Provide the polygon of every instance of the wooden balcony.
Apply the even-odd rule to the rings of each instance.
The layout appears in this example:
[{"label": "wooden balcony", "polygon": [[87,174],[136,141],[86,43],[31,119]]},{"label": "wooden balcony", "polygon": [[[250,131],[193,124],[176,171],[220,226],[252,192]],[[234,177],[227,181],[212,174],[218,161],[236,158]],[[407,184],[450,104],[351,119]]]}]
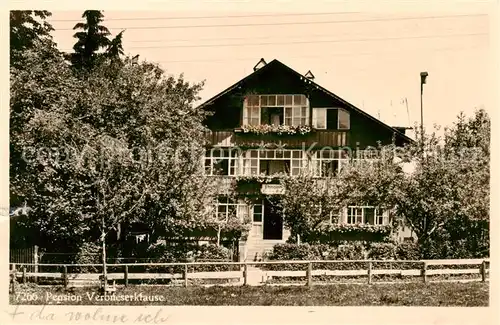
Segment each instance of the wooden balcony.
[{"label": "wooden balcony", "polygon": [[206,135],[209,145],[216,147],[234,147],[257,148],[265,146],[270,148],[274,145],[287,149],[296,148],[308,148],[313,145],[316,147],[338,147],[347,146],[349,142],[348,131],[315,130],[305,135],[274,135],[269,134],[261,135],[237,132],[233,130],[219,130],[215,131],[207,131]]}]

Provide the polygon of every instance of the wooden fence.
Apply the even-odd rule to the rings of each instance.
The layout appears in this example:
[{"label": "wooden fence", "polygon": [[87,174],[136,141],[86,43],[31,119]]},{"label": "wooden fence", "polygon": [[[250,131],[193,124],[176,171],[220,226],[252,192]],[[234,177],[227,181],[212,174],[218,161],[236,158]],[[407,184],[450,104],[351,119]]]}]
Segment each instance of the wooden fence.
[{"label": "wooden fence", "polygon": [[33,272],[38,272],[38,262],[39,257],[38,246],[33,246],[28,248],[16,249],[11,249],[9,253],[9,259],[10,263],[25,263],[28,271]]},{"label": "wooden fence", "polygon": [[[243,262],[205,262],[183,263],[143,263],[121,264],[108,264],[107,280],[121,281],[126,287],[130,280],[170,280],[172,284],[188,286],[191,280],[198,279],[236,280],[229,285],[257,285],[268,284],[269,280],[275,278],[296,278],[303,279],[308,286],[312,286],[313,282],[318,284],[323,281],[312,279],[319,276],[342,277],[366,277],[366,283],[371,284],[375,275],[420,277],[422,282],[430,282],[429,278],[436,275],[477,275],[476,281],[486,281],[489,273],[489,259],[460,259],[456,260],[421,260],[417,261],[399,260],[395,261],[387,260],[334,260]],[[79,281],[96,281],[100,279],[101,273],[75,272],[68,272],[68,269],[95,267],[93,268],[102,268],[102,264],[37,264],[43,266],[57,268],[59,272],[38,272],[29,270],[31,263],[10,263],[11,277],[24,283],[30,280],[45,278],[61,281],[66,287]],[[129,272],[129,268],[153,267],[177,270],[169,272]],[[195,268],[218,266],[233,269],[222,271],[196,272]],[[356,263],[364,267],[356,269],[336,269],[336,267],[346,263]],[[276,268],[288,268],[293,266],[301,270],[276,270]],[[110,271],[121,268],[122,272]],[[376,268],[380,264],[384,265],[384,268]],[[411,268],[400,267],[405,264]],[[392,268],[393,264],[398,268]]]}]

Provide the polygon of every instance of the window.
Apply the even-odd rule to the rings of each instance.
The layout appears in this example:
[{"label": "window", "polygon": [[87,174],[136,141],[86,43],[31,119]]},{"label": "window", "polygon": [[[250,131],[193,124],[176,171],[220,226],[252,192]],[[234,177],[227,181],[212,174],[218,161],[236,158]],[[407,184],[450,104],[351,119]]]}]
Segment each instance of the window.
[{"label": "window", "polygon": [[226,197],[221,197],[223,198],[218,198],[218,201],[216,205],[216,210],[217,220],[219,221],[226,222],[228,221],[230,216],[236,216],[236,210],[237,204],[232,200]]},{"label": "window", "polygon": [[243,203],[239,203],[227,197],[219,197],[216,203],[216,212],[217,220],[223,222],[227,222],[231,218],[237,218],[241,220],[248,217],[248,206]]},{"label": "window", "polygon": [[307,97],[304,95],[248,95],[244,101],[243,116],[243,125],[257,125],[261,124],[278,125],[295,125],[293,126],[306,125],[309,123],[309,105]]},{"label": "window", "polygon": [[384,212],[383,210],[377,209],[374,211],[376,212],[375,217],[375,223],[373,224],[380,225],[385,225],[389,224],[389,217],[388,213]]},{"label": "window", "polygon": [[259,175],[259,166],[258,151],[256,150],[248,150],[242,155],[244,155],[243,164],[243,171],[244,175],[250,176],[255,175]]},{"label": "window", "polygon": [[341,130],[349,130],[350,128],[350,117],[349,112],[343,109],[338,109],[338,129]]},{"label": "window", "polygon": [[327,128],[326,123],[326,115],[327,109],[323,108],[313,108],[313,126],[318,129],[325,129]]},{"label": "window", "polygon": [[233,176],[238,174],[239,160],[238,154],[238,150],[225,149],[219,148],[213,148],[206,151],[205,156],[205,175],[231,175]]},{"label": "window", "polygon": [[342,210],[334,210],[330,212],[330,224],[333,224],[340,223],[341,219]]},{"label": "window", "polygon": [[343,167],[349,162],[349,158],[346,152],[337,150],[329,149],[331,150],[320,150],[314,153],[312,157],[312,162],[313,172],[314,176],[321,177],[331,177],[337,175]]},{"label": "window", "polygon": [[[326,220],[324,220],[331,224],[338,223],[340,222],[341,210],[333,209],[335,210],[330,211]],[[312,208],[314,212],[314,210],[316,207],[318,216],[322,213],[322,207],[318,205],[318,206]]]},{"label": "window", "polygon": [[240,220],[241,221],[246,221],[249,217],[249,206],[245,204],[238,204],[237,207],[237,216]]},{"label": "window", "polygon": [[375,207],[371,206],[349,206],[347,209],[347,223],[352,224],[363,223],[375,225],[385,225],[389,223],[388,215],[381,210]]},{"label": "window", "polygon": [[349,208],[348,206],[347,221],[348,224],[352,224],[363,223],[364,220],[363,215],[363,208],[361,207],[350,206]]},{"label": "window", "polygon": [[244,175],[265,175],[270,176],[282,173],[290,175],[299,175],[303,168],[305,168],[307,156],[300,150],[248,150],[243,155],[243,171]]},{"label": "window", "polygon": [[313,108],[313,126],[317,129],[342,130],[350,130],[350,117],[349,112],[343,109],[339,108]]},{"label": "window", "polygon": [[250,95],[245,98],[244,105],[244,112],[243,110],[244,116],[243,115],[244,120],[244,124],[251,125],[259,125],[260,123],[260,97],[257,95]]},{"label": "window", "polygon": [[261,223],[263,220],[263,204],[261,203],[257,204],[254,204],[253,207],[253,222],[256,223]]}]

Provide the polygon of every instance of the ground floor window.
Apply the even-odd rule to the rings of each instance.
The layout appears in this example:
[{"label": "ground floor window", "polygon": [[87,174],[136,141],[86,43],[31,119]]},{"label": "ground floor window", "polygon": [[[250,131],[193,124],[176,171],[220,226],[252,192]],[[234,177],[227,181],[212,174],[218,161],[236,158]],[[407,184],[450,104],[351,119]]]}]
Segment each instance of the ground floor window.
[{"label": "ground floor window", "polygon": [[262,223],[263,221],[263,205],[262,203],[258,203],[253,205],[252,214],[253,212],[253,222],[256,223]]},{"label": "ground floor window", "polygon": [[245,220],[248,216],[248,206],[244,203],[240,201],[227,197],[219,197],[215,205],[216,216],[218,221],[227,222],[231,218],[236,218],[240,220]]},{"label": "ground floor window", "polygon": [[363,224],[381,225],[385,225],[389,223],[388,214],[382,210],[376,207],[370,206],[347,206],[347,213],[346,224]]}]

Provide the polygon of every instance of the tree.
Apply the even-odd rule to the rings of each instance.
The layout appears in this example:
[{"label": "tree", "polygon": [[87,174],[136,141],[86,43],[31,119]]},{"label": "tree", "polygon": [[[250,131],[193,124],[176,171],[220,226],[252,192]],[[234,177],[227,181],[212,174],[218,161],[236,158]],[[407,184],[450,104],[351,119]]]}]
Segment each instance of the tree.
[{"label": "tree", "polygon": [[202,226],[204,217],[209,212],[205,207],[213,202],[217,185],[202,176],[201,156],[204,152],[204,112],[193,106],[202,84],[189,85],[183,78],[167,77],[157,65],[145,62],[136,64],[127,58],[119,68],[111,62],[105,61],[93,70],[85,80],[75,78],[59,53],[44,48],[26,53],[27,63],[24,68],[11,70],[11,111],[24,111],[20,116],[14,115],[15,142],[25,165],[24,177],[13,176],[18,184],[12,190],[25,201],[31,210],[25,223],[27,228],[38,230],[40,245],[73,250],[83,242],[96,241],[105,233],[117,233],[119,224],[142,222],[151,226],[158,234],[175,232],[174,228]]},{"label": "tree", "polygon": [[109,45],[106,51],[106,57],[113,60],[119,60],[120,56],[124,55],[124,52],[122,44],[122,40],[124,31],[122,31],[118,34],[111,40]]},{"label": "tree", "polygon": [[18,62],[21,52],[32,48],[39,42],[48,42],[54,45],[50,32],[54,30],[52,26],[46,21],[46,18],[51,16],[51,13],[47,11],[35,11],[29,10],[24,11],[20,10],[12,10],[10,13],[10,62],[12,67],[19,64]]},{"label": "tree", "polygon": [[289,177],[282,179],[281,183],[284,187],[284,193],[278,202],[285,215],[285,223],[291,230],[293,236],[299,235],[302,241],[306,242],[315,241],[320,233],[326,231],[325,225],[332,217],[332,222],[336,224],[340,215],[339,211],[348,205],[368,205],[377,207],[381,209],[391,209],[395,206],[390,194],[396,185],[403,172],[400,163],[394,163],[394,157],[393,146],[380,147],[379,159],[368,162],[352,162],[344,166],[337,175],[319,179],[307,172],[297,177]]},{"label": "tree", "polygon": [[483,238],[485,234],[474,235],[474,233],[486,231],[489,218],[489,141],[490,127],[489,118],[484,109],[476,112],[474,117],[466,121],[465,116],[460,114],[456,123],[450,128],[446,130],[444,140],[433,133],[425,135],[423,145],[421,140],[413,145],[413,149],[425,147],[425,156],[415,159],[416,165],[415,171],[404,178],[394,193],[394,198],[397,203],[398,212],[405,217],[416,234],[425,257],[455,257],[459,247],[465,254],[473,255],[484,249],[488,244],[470,243],[469,248],[465,250],[463,241],[470,237]]},{"label": "tree", "polygon": [[[24,50],[18,58],[24,64],[11,66],[10,71],[10,126],[9,130],[10,138],[10,206],[18,206],[24,204],[33,189],[31,177],[36,176],[36,172],[30,171],[27,162],[31,155],[35,155],[34,149],[37,142],[44,139],[32,129],[34,121],[39,120],[41,112],[49,112],[53,114],[57,107],[66,107],[77,101],[76,90],[78,86],[78,82],[69,71],[59,52],[48,42],[35,42],[32,47]],[[60,121],[55,118],[50,121],[50,116],[46,114],[47,123],[53,123],[56,127]]]},{"label": "tree", "polygon": [[[111,58],[118,59],[123,53],[122,41],[123,31],[121,32],[112,40],[107,37],[111,35],[107,27],[102,25],[104,16],[101,11],[95,10],[85,10],[82,16],[86,21],[83,23],[77,23],[73,29],[82,29],[83,31],[76,32],[74,36],[77,40],[73,47],[74,53],[69,54],[69,58],[73,66],[80,71],[89,71],[95,67],[103,58]],[[98,53],[104,48],[105,53]]]}]

